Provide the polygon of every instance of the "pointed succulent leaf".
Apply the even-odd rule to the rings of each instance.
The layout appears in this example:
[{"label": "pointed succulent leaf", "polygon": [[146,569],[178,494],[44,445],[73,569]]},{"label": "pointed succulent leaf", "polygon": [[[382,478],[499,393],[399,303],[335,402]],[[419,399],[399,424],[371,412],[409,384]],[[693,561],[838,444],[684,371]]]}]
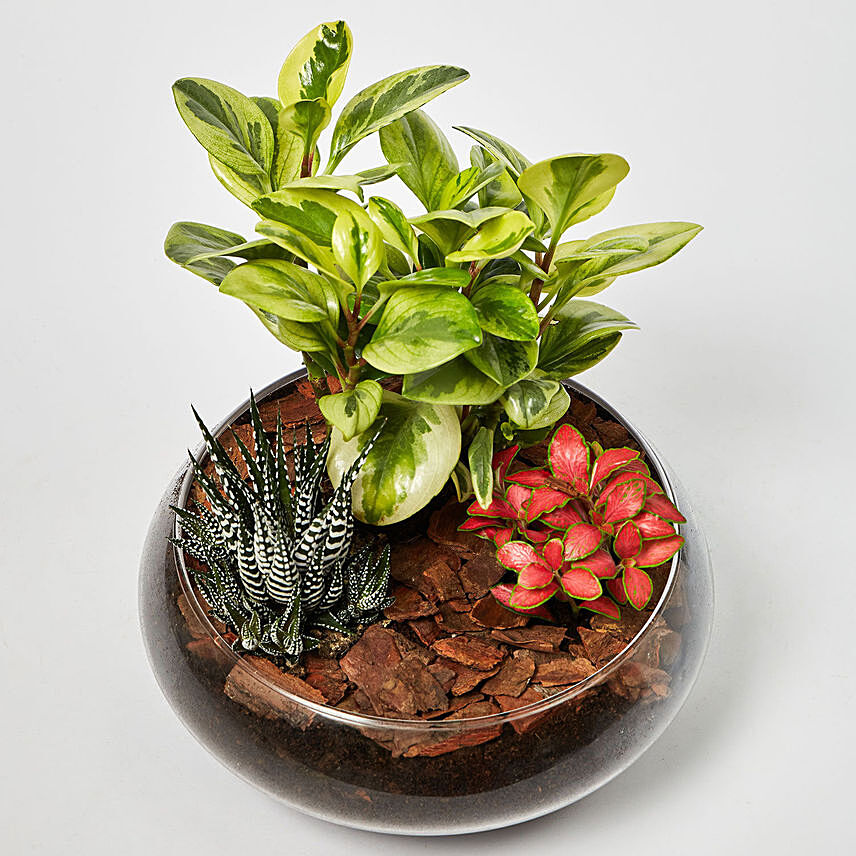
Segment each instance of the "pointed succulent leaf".
[{"label": "pointed succulent leaf", "polygon": [[194,136],[213,157],[238,173],[268,177],[272,165],[274,149],[274,136],[270,123],[261,108],[249,98],[228,86],[203,78],[183,78],[173,84],[173,92],[180,115]]},{"label": "pointed succulent leaf", "polygon": [[417,68],[392,75],[366,88],[353,97],[344,107],[334,128],[329,161],[325,171],[330,174],[349,150],[360,140],[423,105],[433,98],[466,79],[470,75],[463,69],[451,66],[436,65]]},{"label": "pointed succulent leaf", "polygon": [[367,430],[374,422],[379,412],[383,393],[382,387],[375,380],[365,380],[358,383],[354,389],[331,395],[322,396],[318,401],[318,405],[328,422],[338,428],[346,441]]},{"label": "pointed succulent leaf", "polygon": [[398,170],[399,177],[421,202],[427,211],[442,207],[439,203],[444,186],[458,173],[458,162],[450,143],[438,126],[421,110],[416,109],[380,129],[380,146],[389,163],[402,163]]},{"label": "pointed succulent leaf", "polygon": [[291,51],[281,67],[278,79],[278,93],[280,102],[284,105],[289,105],[301,100],[323,98],[331,105],[335,103],[343,88],[352,52],[352,34],[346,23],[340,20],[320,24],[305,35]]}]

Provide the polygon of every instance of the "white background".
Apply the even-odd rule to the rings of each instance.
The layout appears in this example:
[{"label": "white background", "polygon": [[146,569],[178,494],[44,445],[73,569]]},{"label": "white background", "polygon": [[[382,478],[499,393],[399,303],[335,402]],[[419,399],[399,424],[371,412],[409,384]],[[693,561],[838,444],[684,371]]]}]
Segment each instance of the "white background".
[{"label": "white background", "polygon": [[[3,658],[1,849],[6,854],[296,853],[608,853],[659,854],[853,852],[853,507],[853,284],[853,6],[851,2],[477,2],[97,2],[16,3],[3,11],[0,59],[3,100],[2,168],[3,251],[0,347],[2,390],[0,652]],[[567,151],[618,151],[633,167],[611,206],[579,234],[650,220],[687,219],[705,224],[707,230],[669,264],[619,280],[602,298],[640,323],[605,363],[581,378],[633,419],[669,459],[692,494],[712,546],[718,591],[716,625],[705,669],[689,702],[663,738],[627,773],[576,806],[517,828],[458,839],[398,839],[337,828],[287,810],[234,778],[195,744],[162,700],[145,660],[136,617],[136,566],[150,514],[187,445],[197,441],[189,403],[214,422],[256,388],[297,365],[240,305],[162,257],[162,236],[175,219],[201,220],[251,234],[254,216],[222,190],[174,109],[169,86],[179,76],[212,76],[251,94],[273,94],[280,62],[293,43],[315,23],[347,16],[356,38],[346,99],[363,86],[399,69],[441,61],[466,66],[473,78],[428,107],[440,125],[466,124],[491,130],[536,160]],[[359,168],[379,163],[375,140],[362,142],[344,165]],[[462,157],[468,141],[450,131]]]}]

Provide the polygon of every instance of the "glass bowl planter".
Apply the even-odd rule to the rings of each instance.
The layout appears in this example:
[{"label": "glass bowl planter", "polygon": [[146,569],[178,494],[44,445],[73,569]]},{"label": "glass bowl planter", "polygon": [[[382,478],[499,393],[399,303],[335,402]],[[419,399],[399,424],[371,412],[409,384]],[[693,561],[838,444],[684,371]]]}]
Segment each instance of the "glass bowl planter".
[{"label": "glass bowl planter", "polygon": [[[407,834],[444,834],[480,831],[518,823],[564,807],[597,789],[629,766],[656,740],[683,704],[700,668],[712,622],[712,574],[707,548],[683,489],[648,442],[614,409],[579,384],[568,381],[569,388],[599,405],[630,432],[643,450],[655,476],[688,519],[681,529],[686,543],[668,567],[659,598],[632,640],[588,678],[537,702],[499,714],[470,718],[435,720],[396,720],[340,710],[295,694],[280,671],[266,660],[238,655],[209,620],[190,581],[183,557],[167,540],[176,530],[170,504],[185,505],[193,478],[185,466],[169,485],[151,524],[143,552],[140,580],[140,616],[149,660],[162,691],[182,722],[215,757],[240,777],[296,809],[336,823],[376,831]],[[256,398],[262,403],[304,375],[299,371],[271,385]],[[247,401],[217,427],[217,435],[247,411]]]}]

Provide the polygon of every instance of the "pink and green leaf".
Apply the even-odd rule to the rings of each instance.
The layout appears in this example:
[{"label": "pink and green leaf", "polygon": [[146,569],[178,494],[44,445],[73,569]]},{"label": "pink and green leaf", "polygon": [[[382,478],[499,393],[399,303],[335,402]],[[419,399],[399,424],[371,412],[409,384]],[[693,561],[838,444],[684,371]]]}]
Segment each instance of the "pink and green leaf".
[{"label": "pink and green leaf", "polygon": [[590,449],[582,435],[575,427],[566,424],[559,427],[550,443],[548,451],[548,464],[554,476],[558,479],[568,482],[575,491],[581,494],[588,494]]},{"label": "pink and green leaf", "polygon": [[600,579],[610,579],[615,577],[620,570],[606,549],[598,549],[594,553],[587,557],[574,562],[574,566],[584,567]]},{"label": "pink and green leaf", "polygon": [[506,504],[514,511],[507,516],[513,517],[522,517],[522,512],[525,507],[531,498],[531,489],[519,485],[511,484],[506,491],[505,499]]},{"label": "pink and green leaf", "polygon": [[640,610],[646,606],[653,592],[653,584],[651,579],[645,571],[633,564],[625,567],[623,579],[625,593],[629,602],[635,609]]},{"label": "pink and green leaf", "polygon": [[574,561],[585,557],[595,552],[601,544],[602,534],[597,527],[589,523],[583,522],[572,525],[564,535],[564,557],[566,561]]},{"label": "pink and green leaf", "polygon": [[508,604],[515,608],[528,611],[540,606],[552,597],[559,588],[559,585],[554,581],[544,587],[539,589],[527,589],[519,587],[515,587],[513,592]]},{"label": "pink and green leaf", "polygon": [[530,615],[534,615],[548,621],[553,621],[553,617],[549,610],[543,606],[539,606],[531,607],[525,610],[517,608],[511,605],[511,598],[516,588],[511,584],[505,583],[494,587],[491,591],[495,599],[504,607],[510,611]]},{"label": "pink and green leaf", "polygon": [[549,531],[527,528],[520,531],[521,536],[535,544],[540,544],[548,540],[553,533]]},{"label": "pink and green leaf", "polygon": [[613,543],[614,549],[619,558],[625,560],[637,557],[642,549],[643,541],[641,533],[639,529],[634,522],[628,521],[621,526],[617,533]]},{"label": "pink and green leaf", "polygon": [[641,510],[646,500],[646,491],[645,486],[640,477],[620,484],[608,492],[603,511],[603,520],[607,523],[613,523],[632,518]]},{"label": "pink and green leaf", "polygon": [[605,616],[616,620],[620,619],[621,614],[619,606],[609,598],[605,596],[601,597],[581,603],[580,606],[585,609]]},{"label": "pink and green leaf", "polygon": [[542,487],[552,476],[549,470],[543,469],[528,469],[516,472],[506,476],[506,481],[528,487]]},{"label": "pink and green leaf", "polygon": [[628,448],[606,449],[596,460],[592,469],[591,486],[593,487],[612,474],[625,467],[631,462],[639,458],[639,452]]},{"label": "pink and green leaf", "polygon": [[526,520],[531,522],[539,518],[544,514],[552,512],[568,501],[568,494],[550,487],[542,487],[532,490],[532,495],[529,503],[526,508]]},{"label": "pink and green leaf", "polygon": [[572,598],[580,600],[593,600],[602,595],[602,587],[600,582],[590,571],[580,567],[572,566],[562,574],[561,579],[562,588]]},{"label": "pink and green leaf", "polygon": [[492,459],[492,467],[497,475],[497,482],[502,483],[505,479],[508,468],[515,457],[519,449],[519,445],[514,445],[495,453]]},{"label": "pink and green leaf", "polygon": [[670,522],[653,514],[643,510],[631,520],[638,527],[643,538],[660,538],[675,534],[674,529],[674,525]]},{"label": "pink and green leaf", "polygon": [[641,567],[649,568],[658,566],[671,559],[678,551],[684,543],[684,538],[679,535],[674,535],[664,538],[645,540],[636,559],[636,563]]},{"label": "pink and green leaf", "polygon": [[624,604],[627,602],[627,597],[624,588],[623,576],[608,580],[605,584],[608,592],[617,603]]},{"label": "pink and green leaf", "polygon": [[566,530],[571,526],[584,521],[582,517],[578,512],[567,506],[565,506],[540,516],[539,521],[555,529]]},{"label": "pink and green leaf", "polygon": [[469,517],[458,527],[458,531],[474,531],[495,526],[496,519],[489,517],[472,516],[474,517]]},{"label": "pink and green leaf", "polygon": [[645,510],[661,518],[678,523],[686,523],[686,518],[679,511],[670,500],[662,494],[656,494],[648,497],[645,504]]},{"label": "pink and green leaf", "polygon": [[554,538],[545,543],[542,550],[543,556],[548,566],[555,570],[559,570],[563,563],[564,546],[562,540]]},{"label": "pink and green leaf", "polygon": [[490,505],[485,508],[480,505],[476,502],[471,503],[467,509],[467,513],[472,516],[482,516],[496,518],[512,518],[516,517],[516,512],[503,500],[498,498],[494,498]]},{"label": "pink and green leaf", "polygon": [[526,567],[518,574],[517,585],[526,589],[541,589],[548,585],[553,579],[553,571],[539,562],[530,564]]},{"label": "pink and green leaf", "polygon": [[503,545],[497,552],[497,560],[506,568],[519,573],[533,563],[544,565],[543,561],[531,544],[522,541],[512,540]]}]

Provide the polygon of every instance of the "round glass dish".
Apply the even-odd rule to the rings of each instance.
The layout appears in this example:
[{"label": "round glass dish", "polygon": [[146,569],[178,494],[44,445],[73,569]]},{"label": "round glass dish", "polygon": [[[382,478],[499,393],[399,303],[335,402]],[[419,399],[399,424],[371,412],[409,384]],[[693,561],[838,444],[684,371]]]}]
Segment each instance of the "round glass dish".
[{"label": "round glass dish", "polygon": [[[152,520],[142,556],[139,593],[142,631],[150,663],[162,691],[180,719],[202,745],[235,774],[292,807],[332,822],[379,832],[431,835],[474,832],[515,824],[561,808],[589,794],[625,769],[656,740],[683,704],[701,666],[712,622],[713,592],[709,554],[686,494],[654,449],[616,410],[576,382],[567,385],[605,410],[634,436],[646,455],[654,475],[688,519],[681,529],[686,543],[672,561],[659,598],[632,641],[587,679],[540,701],[505,713],[466,719],[395,720],[344,711],[293,695],[260,660],[238,656],[209,620],[189,579],[183,556],[166,540],[176,532],[170,504],[185,505],[193,477],[185,466],[171,482]],[[299,371],[267,387],[257,398],[261,403],[304,375]],[[248,411],[247,401],[217,427],[215,436]]]}]

